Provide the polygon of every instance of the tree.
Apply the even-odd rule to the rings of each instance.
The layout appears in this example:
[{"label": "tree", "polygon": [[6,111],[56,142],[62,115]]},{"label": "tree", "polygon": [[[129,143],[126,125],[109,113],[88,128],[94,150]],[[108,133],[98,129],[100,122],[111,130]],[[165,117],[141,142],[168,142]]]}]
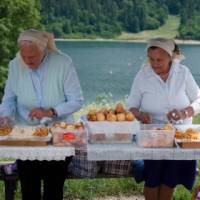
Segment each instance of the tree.
[{"label": "tree", "polygon": [[15,54],[17,50],[17,38],[20,32],[25,29],[32,28],[39,28],[40,26],[40,15],[39,13],[40,5],[38,0],[1,0],[0,7],[0,38],[1,36],[0,45],[0,75],[1,79],[0,84],[0,97],[2,97],[3,91],[4,86],[7,72],[7,68],[9,60],[14,57]]}]

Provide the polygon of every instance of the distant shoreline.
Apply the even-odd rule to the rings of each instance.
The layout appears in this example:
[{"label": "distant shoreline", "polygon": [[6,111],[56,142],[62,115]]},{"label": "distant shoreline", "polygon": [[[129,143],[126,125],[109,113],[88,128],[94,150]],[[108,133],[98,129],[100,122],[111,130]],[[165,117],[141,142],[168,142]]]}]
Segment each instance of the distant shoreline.
[{"label": "distant shoreline", "polygon": [[[97,42],[118,42],[133,43],[146,43],[148,40],[149,39],[145,40],[125,40],[109,39],[67,39],[57,38],[54,40],[59,41],[84,41],[82,42],[87,41],[85,42],[89,41],[88,42],[92,41]],[[200,40],[183,40],[175,39],[175,42],[178,44],[187,44],[196,45],[200,45]]]}]

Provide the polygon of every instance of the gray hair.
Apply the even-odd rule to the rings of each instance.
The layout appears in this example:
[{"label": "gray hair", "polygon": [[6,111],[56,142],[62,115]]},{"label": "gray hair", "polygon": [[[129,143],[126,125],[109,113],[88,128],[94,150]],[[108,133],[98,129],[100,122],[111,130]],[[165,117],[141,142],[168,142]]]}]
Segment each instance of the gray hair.
[{"label": "gray hair", "polygon": [[47,49],[51,51],[58,51],[57,47],[56,47],[54,39],[53,34],[46,32],[40,31],[33,29],[28,29],[30,30],[26,30],[20,34],[17,41],[19,46],[23,45],[23,44],[28,42],[31,43],[36,44],[38,47],[42,52],[46,50]]}]

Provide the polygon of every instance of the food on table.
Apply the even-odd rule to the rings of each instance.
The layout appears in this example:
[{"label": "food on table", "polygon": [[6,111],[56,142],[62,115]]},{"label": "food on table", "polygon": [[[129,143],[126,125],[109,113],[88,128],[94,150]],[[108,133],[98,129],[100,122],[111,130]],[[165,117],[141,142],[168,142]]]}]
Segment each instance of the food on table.
[{"label": "food on table", "polygon": [[97,115],[96,117],[97,111],[96,110],[93,110],[89,111],[89,112],[87,116],[88,120],[91,121],[97,121]]},{"label": "food on table", "polygon": [[118,103],[115,108],[115,112],[118,113],[124,113],[125,111],[125,110],[122,104],[120,103]]},{"label": "food on table", "polygon": [[78,146],[85,145],[86,143],[86,135],[84,125],[81,123],[76,123],[72,124],[65,122],[59,122],[52,125],[51,131],[53,135],[53,144],[56,146],[72,146],[76,145]]},{"label": "food on table", "polygon": [[189,128],[184,131],[179,129],[176,129],[175,138],[177,139],[181,139],[196,140],[200,140],[200,131],[192,128]]},{"label": "food on table", "polygon": [[84,125],[81,123],[77,123],[73,124],[65,122],[58,122],[53,124],[53,128],[65,129],[70,130],[80,130],[84,129]]},{"label": "food on table", "polygon": [[47,127],[40,127],[36,128],[36,129],[33,135],[36,136],[38,136],[43,137],[48,135],[49,131]]},{"label": "food on table", "polygon": [[137,135],[137,142],[139,146],[150,148],[153,147],[172,147],[174,142],[174,138],[175,130],[172,124],[167,124],[163,125],[153,125],[153,128],[152,125],[144,125],[143,129],[142,131],[141,129]]},{"label": "food on table", "polygon": [[111,122],[118,121],[131,121],[135,120],[135,116],[129,111],[128,112],[126,111],[125,110],[122,104],[123,103],[118,103],[113,110],[113,108],[106,108],[104,107],[98,110],[94,109],[93,109],[88,112],[87,117],[88,121],[106,121],[106,120]]},{"label": "food on table", "polygon": [[117,116],[117,121],[125,121],[126,120],[126,116],[125,113],[119,113],[115,116]]},{"label": "food on table", "polygon": [[87,115],[87,122],[89,134],[89,142],[94,143],[131,143],[132,141],[132,136],[133,132],[139,129],[139,123],[136,119],[135,121],[135,117],[130,111],[126,111],[122,103],[118,103],[114,108],[109,108],[103,107],[97,110],[97,109],[90,109]]},{"label": "food on table", "polygon": [[172,124],[167,124],[163,125],[163,127],[158,127],[160,128],[156,127],[156,124],[155,127],[152,127],[151,130],[174,130],[174,128]]},{"label": "food on table", "polygon": [[12,130],[12,127],[8,126],[0,126],[0,136],[5,136],[10,134]]},{"label": "food on table", "polygon": [[127,116],[125,116],[127,121],[132,121],[136,118],[135,117],[132,112],[128,111],[128,113],[127,111],[125,115]]},{"label": "food on table", "polygon": [[108,113],[106,117],[107,121],[111,121],[112,122],[117,121],[117,119],[116,115],[112,113]]},{"label": "food on table", "polygon": [[104,113],[98,112],[96,115],[97,121],[104,121],[105,120],[105,116]]},{"label": "food on table", "polygon": [[172,124],[165,124],[163,128],[161,129],[166,130],[174,130],[174,128]]},{"label": "food on table", "polygon": [[27,127],[21,126],[15,126],[12,130],[11,134],[10,132],[10,137],[13,138],[30,138],[36,136],[40,137],[44,137],[48,135],[48,128],[46,127],[42,127],[26,126]]}]

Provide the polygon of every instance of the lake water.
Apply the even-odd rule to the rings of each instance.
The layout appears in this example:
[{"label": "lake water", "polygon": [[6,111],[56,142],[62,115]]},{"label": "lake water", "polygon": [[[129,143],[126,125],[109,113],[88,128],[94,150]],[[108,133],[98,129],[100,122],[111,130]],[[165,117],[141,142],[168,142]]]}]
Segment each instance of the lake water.
[{"label": "lake water", "polygon": [[[72,58],[78,74],[83,92],[86,104],[91,103],[102,97],[107,97],[114,101],[124,100],[127,95],[129,94],[133,79],[136,73],[139,69],[142,64],[146,59],[145,48],[146,44],[142,43],[118,42],[106,42],[84,41],[57,41],[57,45],[59,49],[66,53]],[[191,70],[199,86],[200,84],[200,45],[179,45],[182,51],[186,58],[182,63],[188,66]]]}]

